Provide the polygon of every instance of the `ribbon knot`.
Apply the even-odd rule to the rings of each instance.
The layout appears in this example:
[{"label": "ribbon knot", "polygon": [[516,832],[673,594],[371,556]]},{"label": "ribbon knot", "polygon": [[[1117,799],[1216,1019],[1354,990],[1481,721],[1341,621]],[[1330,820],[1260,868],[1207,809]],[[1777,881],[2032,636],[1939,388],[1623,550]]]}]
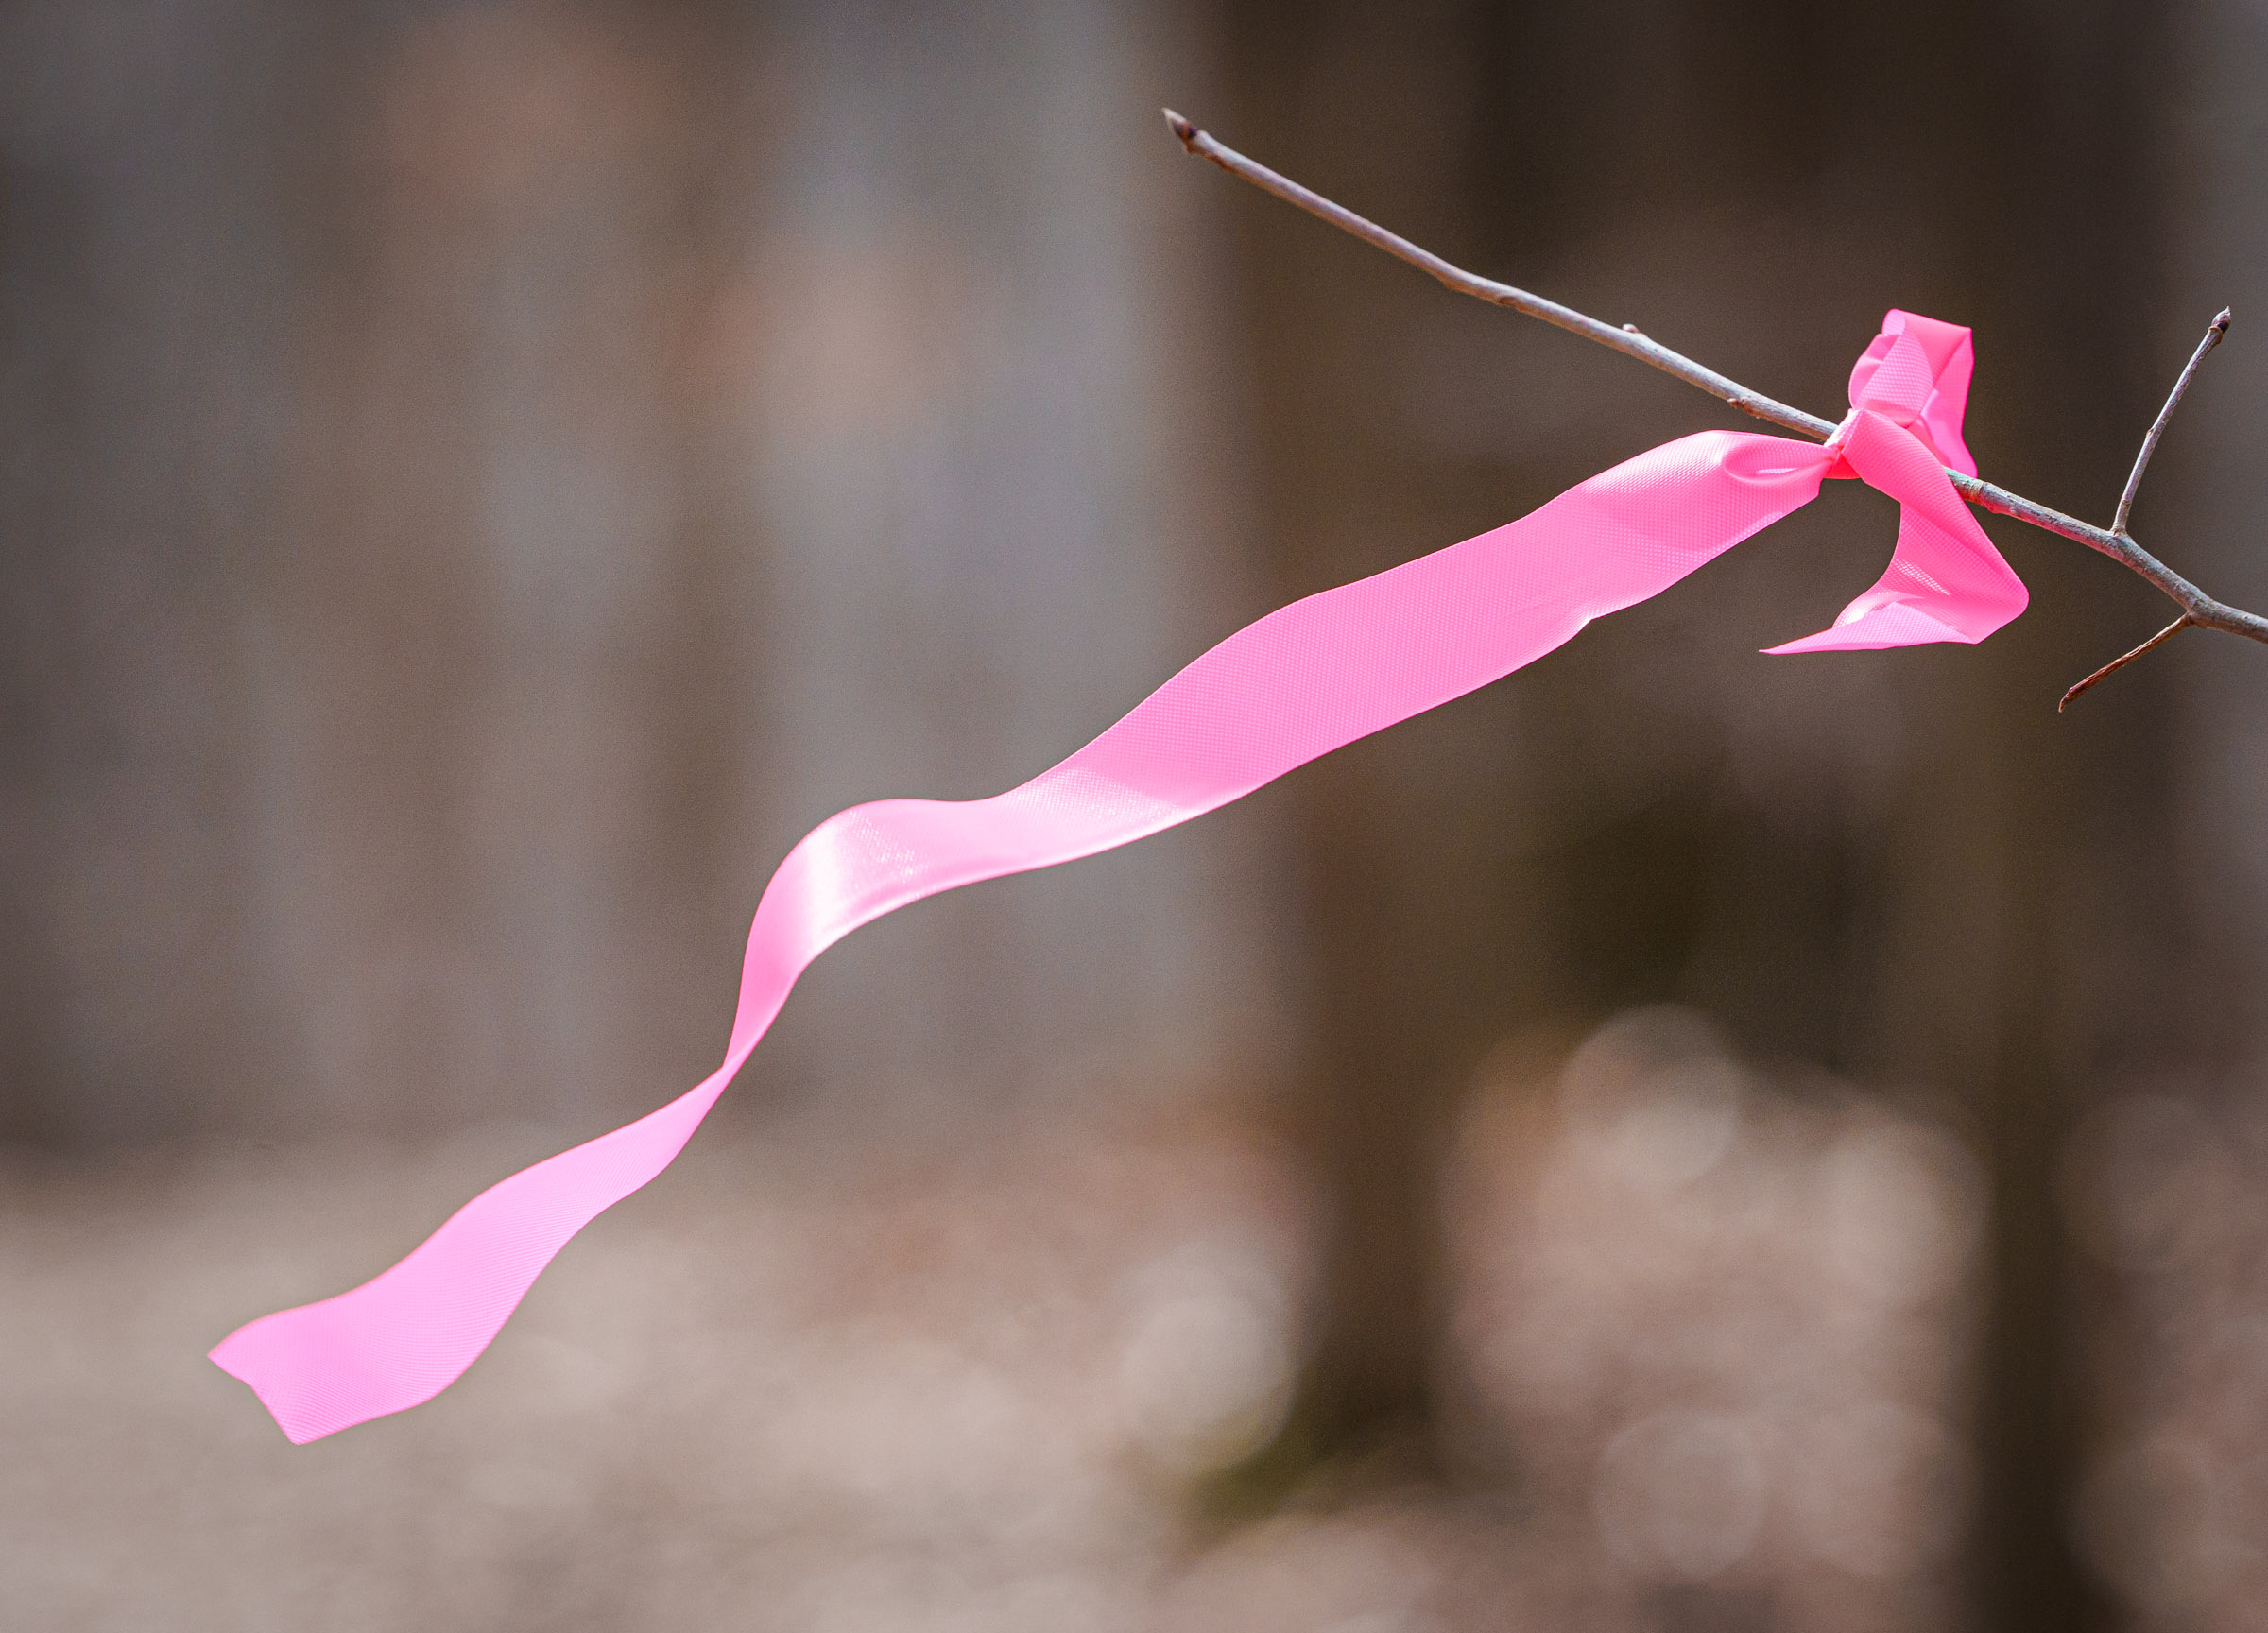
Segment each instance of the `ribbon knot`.
[{"label": "ribbon knot", "polygon": [[465,1205],[401,1263],[342,1296],[252,1320],[215,1347],[211,1359],[251,1387],[295,1443],[421,1403],[455,1381],[487,1347],[547,1263],[593,1217],[661,1174],[760,1041],[803,970],[835,940],[887,912],[945,889],[1098,853],[1212,811],[1326,752],[1503,678],[1571,639],[1591,619],[1646,599],[1813,498],[1828,475],[1858,477],[1900,503],[1900,527],[1889,570],[1824,632],[1771,649],[1781,653],[1981,640],[2022,610],[2027,595],[1960,498],[1943,467],[1976,473],[1960,431],[1973,363],[1969,330],[1893,310],[1850,376],[1851,413],[1826,447],[1753,433],[1707,432],[1671,441],[1590,478],[1518,522],[1277,610],[1204,653],[1066,762],[1002,796],[964,803],[896,799],[850,808],[813,830],[780,865],[756,907],[726,1059],[705,1081],[644,1118],[503,1179]]},{"label": "ribbon knot", "polygon": [[1858,477],[1900,502],[1900,526],[1890,567],[1872,588],[1850,603],[1826,631],[1769,649],[1773,654],[1885,647],[1942,641],[1978,642],[2022,612],[2028,593],[1995,549],[1946,473],[1946,466],[1974,477],[1978,469],[1961,436],[1967,392],[1974,369],[1970,330],[1895,309],[1852,370],[1849,387],[1850,412],[1823,450],[1833,456],[1825,477]]}]

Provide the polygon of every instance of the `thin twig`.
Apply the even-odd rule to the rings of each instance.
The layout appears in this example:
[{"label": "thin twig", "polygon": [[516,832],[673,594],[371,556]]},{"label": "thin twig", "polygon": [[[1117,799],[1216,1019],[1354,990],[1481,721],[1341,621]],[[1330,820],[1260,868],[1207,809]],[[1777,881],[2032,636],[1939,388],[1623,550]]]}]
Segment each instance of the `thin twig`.
[{"label": "thin twig", "polygon": [[1545,321],[1668,372],[1749,415],[1824,441],[1833,434],[1835,422],[1815,417],[1750,389],[1648,338],[1632,324],[1619,328],[1519,288],[1472,274],[1226,146],[1171,110],[1164,110],[1167,123],[1189,153],[1208,159],[1224,169],[1429,273],[1449,288]]},{"label": "thin twig", "polygon": [[[1754,417],[1823,441],[1832,435],[1836,423],[1775,401],[1654,341],[1629,324],[1619,328],[1519,288],[1469,273],[1227,146],[1172,110],[1164,110],[1167,124],[1186,150],[1427,272],[1449,288],[1548,322],[1653,366]],[[1984,508],[2087,545],[2144,577],[2183,610],[2179,626],[2217,629],[2268,645],[2268,618],[2219,602],[2148,553],[2121,525],[2105,530],[1950,468],[1946,473],[1965,499]],[[2226,312],[2216,324],[2225,329]]]},{"label": "thin twig", "polygon": [[2212,320],[2146,435],[2117,507],[2111,530],[2115,534],[2125,534],[2132,505],[2145,472],[2174,411],[2181,402],[2205,357],[2219,344],[2230,326],[2232,313],[2225,308]]},{"label": "thin twig", "polygon": [[2186,627],[2191,627],[2193,620],[2184,615],[2137,647],[2105,665],[2067,690],[2058,702],[2057,713],[2062,713],[2071,701],[2110,675],[2167,641]]}]

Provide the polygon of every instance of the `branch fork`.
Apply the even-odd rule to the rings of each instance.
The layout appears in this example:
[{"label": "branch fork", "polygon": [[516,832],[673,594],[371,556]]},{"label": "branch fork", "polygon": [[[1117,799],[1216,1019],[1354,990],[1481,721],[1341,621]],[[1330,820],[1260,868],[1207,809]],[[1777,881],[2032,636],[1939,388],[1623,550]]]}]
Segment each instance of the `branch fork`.
[{"label": "branch fork", "polygon": [[[1470,273],[1225,146],[1172,110],[1164,110],[1165,122],[1186,150],[1424,271],[1451,289],[1550,323],[1669,373],[1746,414],[1824,443],[1833,436],[1837,423],[1778,402],[1649,338],[1635,324],[1612,325],[1521,289]],[[1955,489],[1970,503],[2086,545],[2142,576],[2181,608],[2178,619],[2146,642],[2081,680],[2063,695],[2057,711],[2111,674],[2189,627],[2215,629],[2268,645],[2268,619],[2214,599],[2142,548],[2126,528],[2134,499],[2157,443],[2204,359],[2226,334],[2232,316],[2225,308],[2212,320],[2144,439],[2108,529],[2098,527],[1957,471],[1946,471]]]}]

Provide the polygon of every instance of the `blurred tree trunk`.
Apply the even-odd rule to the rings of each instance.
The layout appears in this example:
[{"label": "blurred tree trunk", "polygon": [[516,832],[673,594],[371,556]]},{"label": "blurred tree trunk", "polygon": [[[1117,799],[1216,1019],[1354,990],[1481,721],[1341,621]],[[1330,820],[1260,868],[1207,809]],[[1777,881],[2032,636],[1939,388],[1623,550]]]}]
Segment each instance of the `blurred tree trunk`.
[{"label": "blurred tree trunk", "polygon": [[[1262,610],[1243,546],[1208,222],[1218,207],[1156,146],[1155,86],[1200,79],[1205,42],[1171,9],[988,0],[933,18],[881,0],[280,8],[265,0],[196,0],[142,22],[117,9],[0,6],[0,425],[17,457],[0,491],[0,1138],[90,1148],[214,1131],[434,1137],[479,1120],[537,1119],[590,1135],[679,1091],[717,1058],[749,912],[778,859],[826,814],[867,798],[993,793],[1069,752],[1188,657]],[[1265,818],[1249,815],[1039,879],[1004,881],[875,926],[815,969],[725,1116],[799,1101],[874,1130],[1012,1109],[1030,1094],[1131,1093],[1262,1076],[1280,1049],[1272,902],[1225,884],[1264,872]]]},{"label": "blurred tree trunk", "polygon": [[[2075,1462],[2074,1321],[2052,1184],[2055,1147],[2089,1084],[2158,1048],[2182,942],[2142,836],[2167,815],[2163,671],[2056,720],[2058,690],[2163,620],[2147,588],[2054,540],[1994,524],[2035,595],[2033,614],[1985,647],[1775,662],[1742,651],[1819,627],[1879,571],[1894,529],[1886,505],[1832,490],[1812,512],[1511,681],[1306,772],[1299,795],[1316,1009],[1303,1124],[1332,1199],[1327,1312],[1292,1435],[1322,1458],[1429,1431],[1441,1356],[1432,1169],[1448,1117],[1490,1043],[1522,1024],[1664,998],[1700,1004],[1758,1055],[1813,1060],[1869,1083],[1930,1082],[1955,1097],[1993,1172],[1999,1214],[1977,1431],[1986,1471],[1977,1589],[1994,1625],[2067,1626],[2093,1612],[2063,1521]],[[1981,357],[1969,438],[1992,476],[2053,504],[2106,517],[2131,451],[2182,353],[2150,349],[2157,16],[2136,5],[2046,14],[2014,4],[1868,9],[1631,2],[1602,6],[1347,8],[1238,6],[1233,79],[1245,95],[1224,138],[1449,256],[1651,332],[1761,387],[1832,416],[1849,362],[1892,303],[1974,324]],[[1257,198],[1242,221],[1252,319],[1275,413],[1266,429],[1280,597],[1311,592],[1494,525],[1658,438],[1727,421],[1681,387],[1449,296],[1383,257]]]}]

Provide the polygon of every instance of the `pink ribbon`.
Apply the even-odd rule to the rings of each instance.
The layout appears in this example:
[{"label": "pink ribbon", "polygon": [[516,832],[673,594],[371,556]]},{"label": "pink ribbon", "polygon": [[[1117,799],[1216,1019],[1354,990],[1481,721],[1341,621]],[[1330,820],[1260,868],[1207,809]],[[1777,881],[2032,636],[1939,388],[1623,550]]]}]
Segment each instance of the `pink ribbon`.
[{"label": "pink ribbon", "polygon": [[736,1015],[723,1064],[697,1087],[642,1119],[511,1176],[472,1199],[403,1261],[351,1292],[249,1322],[210,1351],[215,1363],[250,1386],[295,1444],[423,1402],[452,1384],[489,1345],[544,1267],[593,1217],[653,1179],[676,1157],[778,1014],[798,976],[825,948],[862,924],[943,889],[1095,854],[1177,824],[1233,800],[1312,759],[1498,679],[1570,640],[1589,620],[1644,600],[1813,498],[1828,476],[1856,476],[1900,502],[1901,523],[1890,568],[1825,631],[1772,649],[1778,653],[1980,641],[2021,612],[2028,596],[1940,468],[1976,473],[1960,434],[1973,362],[1969,330],[1893,310],[1850,377],[1851,413],[1826,446],[1720,430],[1675,439],[1590,478],[1523,519],[1371,577],[1311,596],[1263,618],[1197,658],[1083,749],[1018,788],[976,802],[890,799],[847,809],[816,828],[787,855],[761,897],[747,944]]}]

